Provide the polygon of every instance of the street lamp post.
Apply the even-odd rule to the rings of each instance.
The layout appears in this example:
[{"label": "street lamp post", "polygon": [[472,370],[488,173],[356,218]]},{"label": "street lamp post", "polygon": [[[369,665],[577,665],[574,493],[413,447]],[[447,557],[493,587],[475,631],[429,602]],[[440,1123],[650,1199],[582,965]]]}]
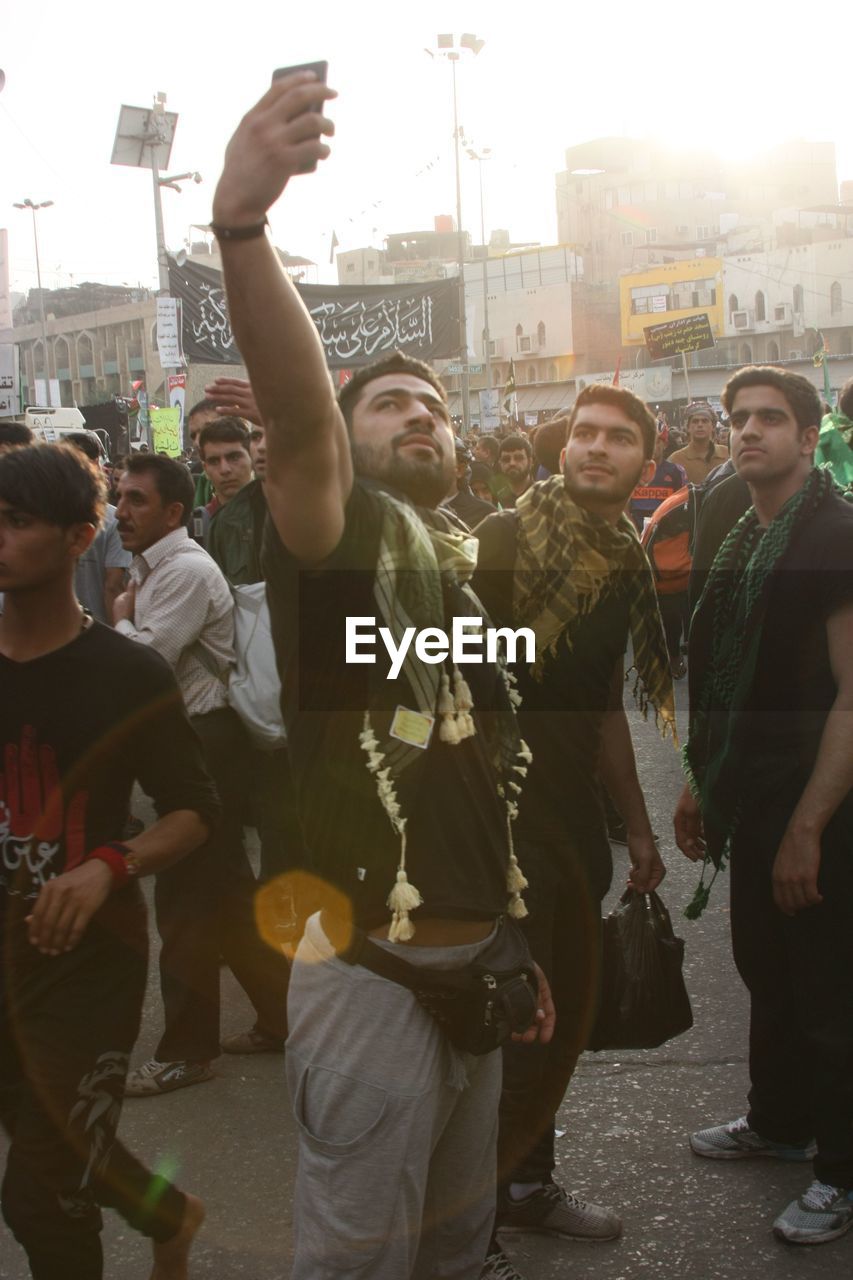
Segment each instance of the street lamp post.
[{"label": "street lamp post", "polygon": [[[51,406],[50,376],[47,339],[46,320],[41,278],[36,217],[36,211],[52,206],[54,202],[50,200],[38,203],[34,203],[29,197],[22,202],[15,202],[14,207],[20,209],[30,209],[32,216],[37,278],[39,294],[40,318],[42,335],[45,379],[45,398],[47,407]],[[35,375],[35,365],[33,361],[33,371]]]},{"label": "street lamp post", "polygon": [[461,380],[463,411],[463,434],[467,435],[470,429],[470,380],[465,292],[464,264],[465,260],[461,197],[460,133],[458,115],[456,65],[461,55],[461,49],[467,48],[476,56],[484,46],[484,41],[471,33],[461,35],[458,48],[452,35],[437,35],[437,46],[439,53],[450,61],[452,72],[456,196],[457,242],[457,260],[459,284],[461,370]]},{"label": "street lamp post", "polygon": [[484,199],[483,177],[482,166],[484,160],[489,158],[491,154],[491,148],[485,148],[479,153],[473,148],[468,148],[467,155],[478,163],[481,227],[481,242],[483,250],[482,269],[483,295],[483,340],[486,370],[486,383],[489,401],[492,388],[489,317],[488,312],[488,255],[485,238]]}]

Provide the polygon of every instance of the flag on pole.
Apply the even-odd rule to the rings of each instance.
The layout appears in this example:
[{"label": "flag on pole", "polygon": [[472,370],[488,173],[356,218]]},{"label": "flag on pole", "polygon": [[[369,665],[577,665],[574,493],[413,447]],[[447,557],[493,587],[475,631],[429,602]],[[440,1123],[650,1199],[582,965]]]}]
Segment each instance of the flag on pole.
[{"label": "flag on pole", "polygon": [[621,354],[617,360],[616,370],[615,371],[612,384],[613,386],[618,387],[619,385],[619,377],[621,365]]},{"label": "flag on pole", "polygon": [[333,229],[330,247],[330,254],[329,263],[331,266],[334,262],[335,251],[339,246],[339,241],[334,230]]},{"label": "flag on pole", "polygon": [[511,358],[507,379],[505,386],[504,393],[503,405],[506,415],[517,421],[518,413],[518,409],[514,366],[514,362]]},{"label": "flag on pole", "polygon": [[821,341],[821,346],[816,352],[813,358],[814,367],[823,367],[824,397],[825,401],[831,408],[832,404],[832,392],[827,358],[829,351],[825,336],[819,331],[818,335]]}]

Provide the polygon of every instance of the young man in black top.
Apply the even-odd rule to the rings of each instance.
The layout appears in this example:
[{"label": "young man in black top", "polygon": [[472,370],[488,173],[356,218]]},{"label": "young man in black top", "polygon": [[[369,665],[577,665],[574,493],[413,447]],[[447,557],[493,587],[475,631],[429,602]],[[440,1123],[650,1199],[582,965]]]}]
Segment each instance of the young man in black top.
[{"label": "young man in black top", "polygon": [[[765,1157],[814,1163],[815,1181],[773,1223],[776,1236],[793,1244],[832,1241],[853,1226],[853,738],[853,509],[836,488],[829,471],[812,466],[822,418],[819,396],[807,378],[773,367],[747,367],[731,377],[721,397],[731,419],[732,455],[738,475],[749,484],[753,505],[724,541],[711,567],[690,633],[690,736],[684,756],[689,780],[675,814],[676,843],[690,860],[710,859],[718,869],[730,861],[732,938],[735,962],[750,994],[749,1110],[745,1117],[692,1134],[693,1152],[713,1160]],[[709,897],[705,875],[688,914],[699,915]]]},{"label": "young man in black top", "polygon": [[536,661],[514,666],[521,697],[518,722],[534,756],[519,804],[519,855],[534,903],[524,927],[533,953],[551,982],[557,1014],[556,1035],[549,1046],[520,1054],[515,1045],[505,1048],[499,1164],[503,1192],[498,1211],[498,1226],[589,1240],[612,1239],[622,1227],[614,1211],[578,1200],[554,1184],[554,1118],[590,1029],[598,983],[600,904],[611,883],[612,862],[600,789],[603,782],[626,822],[631,871],[628,885],[637,892],[653,891],[664,876],[638,780],[629,728],[623,707],[624,655],[631,634],[641,706],[652,705],[664,731],[674,725],[672,684],[650,567],[624,509],[638,481],[654,469],[655,422],[645,405],[628,390],[595,384],[582,390],[568,420],[562,472],[536,484],[519,498],[515,510],[490,516],[477,530],[480,547],[475,586],[492,617],[502,625],[531,626],[536,633]]},{"label": "young man in black top", "polygon": [[[435,509],[451,486],[455,449],[445,393],[432,369],[399,354],[355,374],[336,402],[318,333],[264,233],[267,210],[293,175],[311,170],[329,151],[322,138],[333,126],[318,113],[332,92],[307,73],[278,81],[244,119],[229,145],[214,203],[231,319],[267,431],[266,493],[274,529],[263,561],[283,687],[283,707],[303,826],[325,907],[310,919],[291,974],[286,1066],[301,1141],[294,1214],[297,1229],[293,1280],[324,1280],[357,1272],[365,1280],[419,1280],[437,1275],[475,1280],[483,1264],[493,1216],[495,1134],[501,1060],[496,1052],[475,1058],[457,1051],[409,989],[336,957],[334,939],[349,937],[353,923],[373,940],[366,945],[401,955],[413,965],[459,970],[487,947],[502,913],[520,909],[521,878],[511,853],[506,790],[527,753],[519,741],[504,679],[494,663],[471,668],[470,686],[455,666],[408,657],[394,677],[382,656],[373,666],[348,654],[348,620],[379,619],[392,639],[469,615],[480,607],[463,587],[473,568],[473,541]],[[543,1009],[526,1038],[549,1037],[551,1020],[542,990]]]},{"label": "young man in black top", "polygon": [[[73,595],[76,562],[94,538],[106,504],[103,479],[72,447],[39,445],[0,457],[0,588],[6,595],[0,626],[0,742],[3,754],[0,808],[0,945],[4,961],[0,998],[0,1118],[11,1140],[2,1195],[3,1217],[27,1253],[35,1280],[101,1280],[100,1206],[109,1205],[154,1242],[153,1280],[183,1280],[190,1243],[203,1218],[202,1204],[147,1170],[115,1140],[129,1053],[138,1035],[146,978],[147,924],[137,879],[174,863],[202,842],[219,808],[173,678],[163,660],[87,616]],[[159,820],[125,844],[119,841],[136,780],[154,798]]]}]

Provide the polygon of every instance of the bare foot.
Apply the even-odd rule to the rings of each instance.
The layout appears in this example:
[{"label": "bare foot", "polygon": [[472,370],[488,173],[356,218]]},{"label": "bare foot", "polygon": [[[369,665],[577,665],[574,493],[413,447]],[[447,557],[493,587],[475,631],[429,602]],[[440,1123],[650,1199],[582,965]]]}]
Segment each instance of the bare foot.
[{"label": "bare foot", "polygon": [[190,1251],[193,1241],[205,1218],[205,1207],[200,1199],[185,1192],[186,1206],[180,1229],[174,1237],[162,1243],[152,1242],[154,1266],[149,1280],[188,1280],[189,1275],[188,1264]]}]

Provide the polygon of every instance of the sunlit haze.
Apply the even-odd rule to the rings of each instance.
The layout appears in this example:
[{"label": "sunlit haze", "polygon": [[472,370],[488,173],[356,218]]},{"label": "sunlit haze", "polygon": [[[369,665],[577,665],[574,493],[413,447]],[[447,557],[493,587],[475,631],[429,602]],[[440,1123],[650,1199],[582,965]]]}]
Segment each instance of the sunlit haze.
[{"label": "sunlit haze", "polygon": [[[332,157],[315,177],[295,180],[271,216],[276,244],[318,263],[317,280],[335,279],[328,257],[333,231],[342,250],[381,242],[391,232],[431,228],[434,214],[455,213],[450,65],[427,55],[439,32],[473,32],[486,42],[478,57],[465,52],[458,66],[459,122],[470,144],[494,153],[484,168],[487,231],[506,227],[514,242],[556,241],[555,182],[567,146],[603,135],[654,135],[677,146],[712,146],[737,157],[792,136],[836,142],[839,179],[853,178],[853,139],[849,128],[851,87],[843,54],[852,25],[849,0],[829,0],[811,11],[722,0],[697,12],[671,0],[576,7],[483,3],[404,7],[397,1],[274,6],[253,1],[121,7],[99,0],[80,5],[18,1],[4,16],[2,64],[7,83],[0,97],[4,160],[0,182],[0,225],[9,227],[12,290],[25,291],[37,283],[30,216],[11,207],[26,197],[56,204],[38,215],[43,283],[51,288],[89,280],[156,287],[155,237],[149,172],[109,164],[120,104],[148,107],[159,90],[179,117],[169,172],[199,170],[205,181],[162,193],[167,244],[180,249],[192,223],[206,223],[225,144],[240,116],[265,91],[275,66],[322,58],[330,61],[329,81],[340,93],[330,112],[338,127]],[[463,159],[463,221],[477,241],[481,224],[476,164]]]}]

